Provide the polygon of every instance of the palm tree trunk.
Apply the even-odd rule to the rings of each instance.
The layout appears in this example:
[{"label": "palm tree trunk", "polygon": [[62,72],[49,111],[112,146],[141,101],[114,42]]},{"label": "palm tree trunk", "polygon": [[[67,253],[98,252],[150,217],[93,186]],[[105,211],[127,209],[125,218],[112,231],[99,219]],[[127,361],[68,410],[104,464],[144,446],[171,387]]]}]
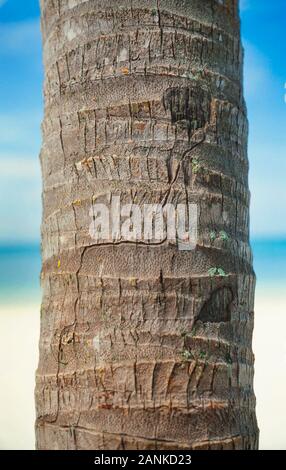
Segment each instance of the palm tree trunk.
[{"label": "palm tree trunk", "polygon": [[[248,127],[242,89],[242,54],[237,0],[41,0],[45,71],[45,112],[41,158],[43,175],[42,274],[43,298],[41,317],[40,357],[36,380],[37,430],[37,449],[256,449],[258,441],[253,384],[253,354],[251,349],[255,279],[249,242],[249,202],[247,146]],[[182,250],[167,241],[157,244],[115,240],[110,243],[97,243],[89,236],[90,208],[94,200],[111,204],[116,195],[123,204],[192,203],[199,207],[198,239],[194,250]]]}]

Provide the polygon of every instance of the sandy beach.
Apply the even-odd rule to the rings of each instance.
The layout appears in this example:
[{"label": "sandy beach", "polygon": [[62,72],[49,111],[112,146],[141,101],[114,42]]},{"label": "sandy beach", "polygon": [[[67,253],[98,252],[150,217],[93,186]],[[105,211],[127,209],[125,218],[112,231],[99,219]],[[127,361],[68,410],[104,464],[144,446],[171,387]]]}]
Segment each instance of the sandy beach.
[{"label": "sandy beach", "polygon": [[254,342],[252,342],[256,360],[255,365],[255,390],[257,401],[257,416],[260,429],[260,449],[269,450],[286,450],[286,403],[285,399],[286,395],[286,296],[282,296],[281,292],[273,290],[268,292],[267,289],[259,288],[256,295]]},{"label": "sandy beach", "polygon": [[[0,434],[0,449],[34,449],[34,378],[38,357],[38,346],[40,310],[39,304],[35,303],[27,304],[23,307],[7,304],[0,304],[0,321],[1,341],[0,345],[1,365],[0,410],[1,421]],[[260,449],[286,449],[286,398],[286,299],[274,291],[268,291],[261,288],[257,290],[256,301],[256,320],[254,336],[254,350],[256,358],[255,375],[255,388],[257,399],[257,412],[260,430]]]},{"label": "sandy beach", "polygon": [[34,421],[35,417],[34,402],[34,379],[38,358],[38,343],[40,322],[39,305],[35,303],[27,304],[23,307],[6,304],[0,304],[0,322],[1,340],[0,345],[1,367],[0,408],[1,423],[0,430],[0,449],[34,449]]}]

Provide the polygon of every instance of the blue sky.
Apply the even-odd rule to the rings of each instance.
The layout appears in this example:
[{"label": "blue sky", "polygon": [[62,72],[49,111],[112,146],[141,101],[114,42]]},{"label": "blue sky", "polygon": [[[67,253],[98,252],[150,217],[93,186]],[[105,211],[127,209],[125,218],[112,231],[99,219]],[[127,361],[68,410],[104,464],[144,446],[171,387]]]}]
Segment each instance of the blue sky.
[{"label": "blue sky", "polygon": [[[38,156],[41,142],[40,124],[42,116],[42,71],[38,0],[0,0],[0,190],[0,243],[11,242],[31,242],[39,240],[41,208],[41,182]],[[285,41],[284,37],[286,8],[286,0],[241,0],[242,33],[245,50],[245,94],[248,106],[250,126],[249,154],[250,164],[250,184],[252,195],[251,218],[251,231],[253,237],[286,237],[286,186],[285,182],[286,168],[285,152],[286,144],[286,104],[285,100],[286,64],[284,49]]]}]

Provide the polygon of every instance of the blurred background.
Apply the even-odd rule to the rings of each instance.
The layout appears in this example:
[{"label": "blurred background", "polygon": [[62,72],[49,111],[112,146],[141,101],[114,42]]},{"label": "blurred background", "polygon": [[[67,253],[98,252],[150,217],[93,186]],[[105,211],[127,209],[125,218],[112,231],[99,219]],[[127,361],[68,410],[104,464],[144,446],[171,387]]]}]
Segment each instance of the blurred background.
[{"label": "blurred background", "polygon": [[[0,260],[0,449],[34,449],[34,376],[37,365],[41,293],[39,283],[40,264],[41,175],[38,156],[41,142],[40,124],[42,117],[42,82],[43,78],[38,0],[0,0]],[[255,268],[258,280],[256,294],[256,319],[254,337],[254,351],[256,356],[255,377],[255,388],[257,399],[257,412],[261,434],[260,449],[286,449],[286,208],[286,161],[285,157],[286,141],[286,91],[285,28],[286,0],[241,0],[242,33],[245,50],[245,96],[247,101],[250,126],[249,155],[250,163],[250,186],[252,194],[251,217],[251,236]]]}]

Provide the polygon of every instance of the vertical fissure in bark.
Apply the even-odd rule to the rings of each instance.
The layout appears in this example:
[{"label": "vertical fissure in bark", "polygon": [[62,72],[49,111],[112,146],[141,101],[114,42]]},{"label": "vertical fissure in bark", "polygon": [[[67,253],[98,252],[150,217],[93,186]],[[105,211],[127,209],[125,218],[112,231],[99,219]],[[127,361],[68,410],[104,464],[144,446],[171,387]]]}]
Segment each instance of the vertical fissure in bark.
[{"label": "vertical fissure in bark", "polygon": [[[41,0],[43,43],[45,70],[45,109],[41,157],[43,180],[42,252],[43,256],[42,282],[43,292],[39,364],[36,376],[36,446],[40,449],[254,449],[258,447],[258,431],[255,414],[252,340],[255,279],[249,242],[249,201],[247,149],[248,127],[242,88],[242,54],[237,0],[193,0],[119,0]],[[111,208],[116,198],[133,208],[157,204],[165,208],[170,204],[196,205],[198,209],[197,240],[193,250],[180,249],[167,239],[126,241],[116,234],[112,240],[96,241],[90,237],[91,207],[95,200]]]}]

